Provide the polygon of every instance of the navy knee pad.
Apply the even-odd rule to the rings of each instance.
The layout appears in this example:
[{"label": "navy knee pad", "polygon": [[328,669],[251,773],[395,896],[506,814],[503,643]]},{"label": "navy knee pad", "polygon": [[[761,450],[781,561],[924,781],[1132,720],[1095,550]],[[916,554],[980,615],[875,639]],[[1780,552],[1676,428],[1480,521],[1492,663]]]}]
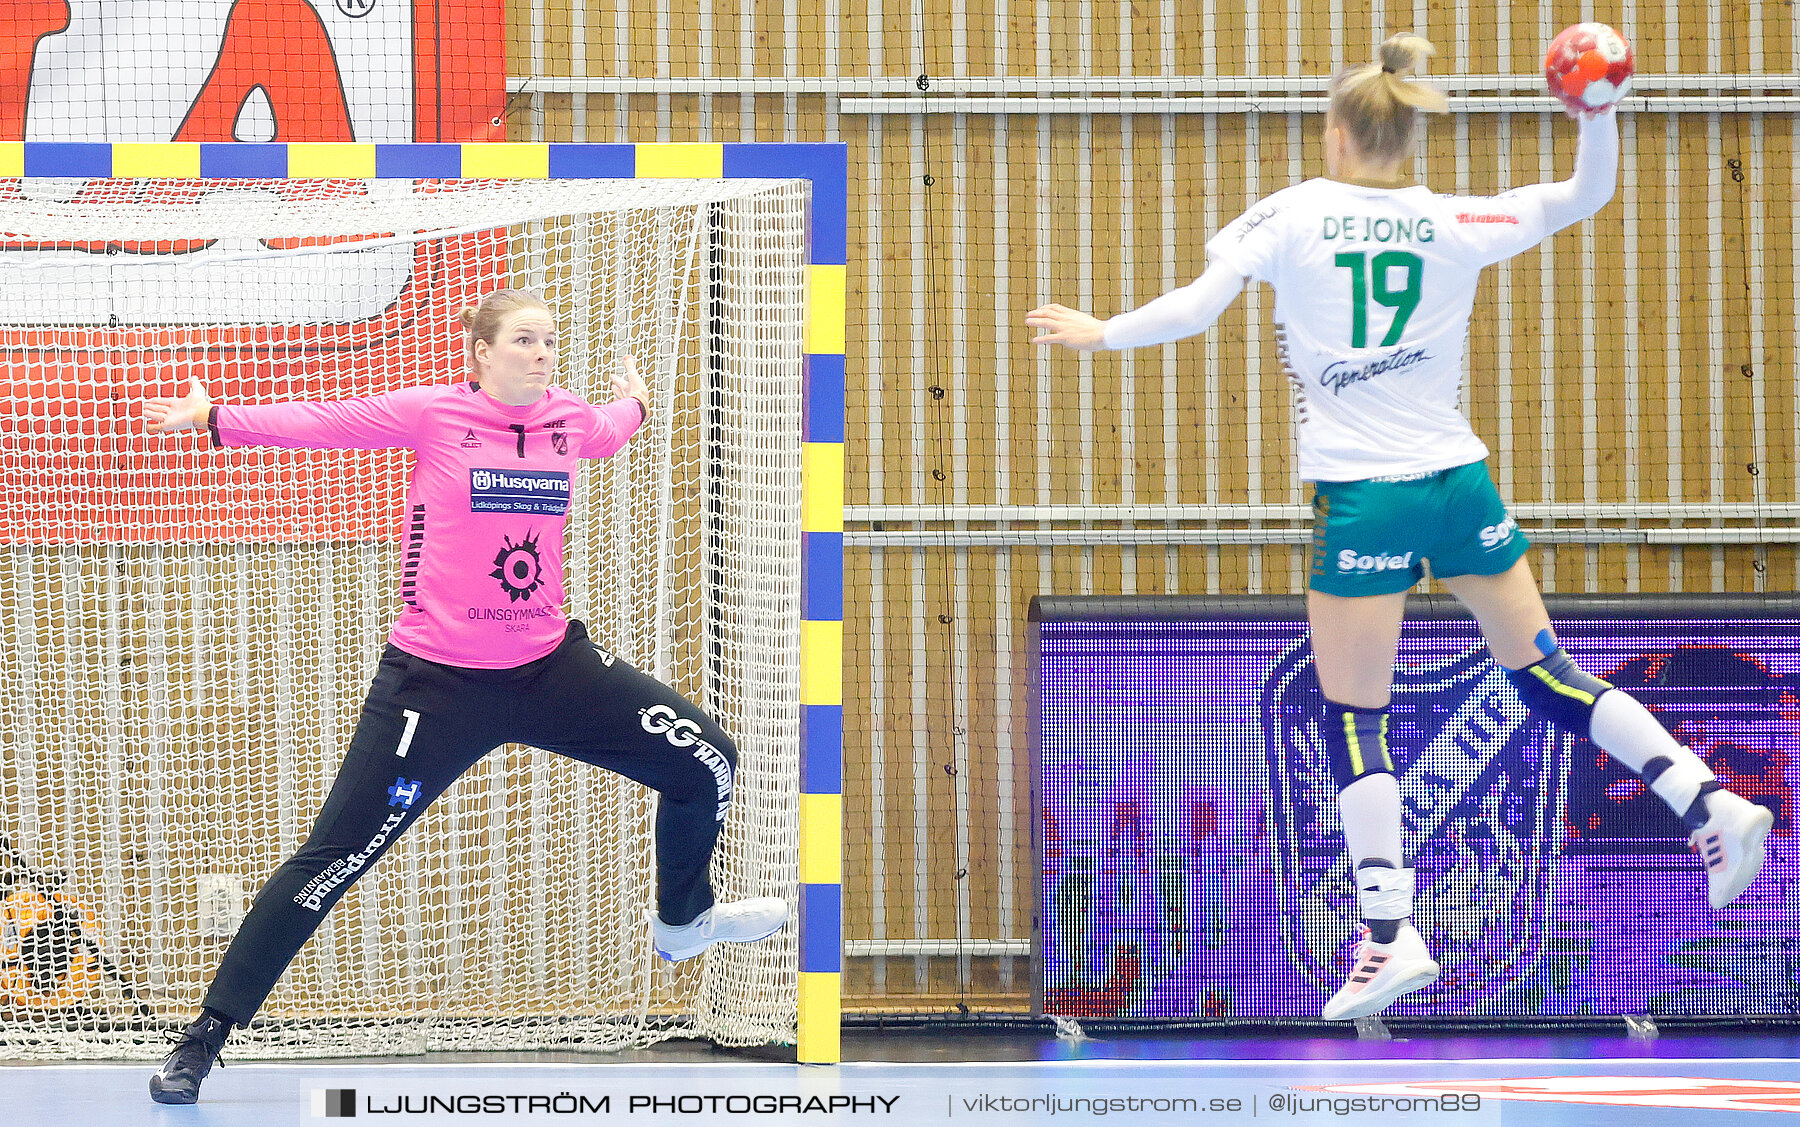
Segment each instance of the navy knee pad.
[{"label": "navy knee pad", "polygon": [[1331,774],[1339,792],[1360,778],[1379,773],[1395,774],[1387,745],[1388,709],[1367,709],[1343,705],[1327,700],[1322,728]]},{"label": "navy knee pad", "polygon": [[1541,660],[1518,670],[1506,670],[1506,675],[1528,710],[1563,729],[1586,737],[1590,735],[1592,713],[1598,698],[1613,686],[1580,670],[1558,646]]}]

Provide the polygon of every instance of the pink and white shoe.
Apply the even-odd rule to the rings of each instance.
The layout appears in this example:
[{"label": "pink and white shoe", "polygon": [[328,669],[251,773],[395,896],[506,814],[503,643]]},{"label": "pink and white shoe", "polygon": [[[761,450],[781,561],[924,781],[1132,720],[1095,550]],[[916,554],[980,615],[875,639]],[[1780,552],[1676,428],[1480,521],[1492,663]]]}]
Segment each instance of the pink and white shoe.
[{"label": "pink and white shoe", "polygon": [[1328,1020],[1351,1019],[1377,1014],[1403,995],[1430,985],[1440,977],[1441,967],[1431,956],[1415,926],[1409,922],[1400,926],[1393,943],[1383,944],[1373,941],[1366,926],[1362,928],[1354,966],[1347,981],[1325,1005],[1321,1016]]},{"label": "pink and white shoe", "polygon": [[1705,796],[1709,820],[1689,837],[1706,866],[1709,900],[1714,909],[1723,908],[1737,898],[1756,878],[1765,860],[1765,842],[1774,822],[1772,812],[1727,790],[1716,790]]}]

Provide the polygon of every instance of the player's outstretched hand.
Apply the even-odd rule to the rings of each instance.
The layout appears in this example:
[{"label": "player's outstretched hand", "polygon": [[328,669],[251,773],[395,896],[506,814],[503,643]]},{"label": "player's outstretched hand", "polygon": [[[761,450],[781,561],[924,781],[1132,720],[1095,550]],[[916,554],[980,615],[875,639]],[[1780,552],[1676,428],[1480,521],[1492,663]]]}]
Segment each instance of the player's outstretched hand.
[{"label": "player's outstretched hand", "polygon": [[206,426],[211,406],[210,397],[204,385],[196,378],[191,378],[187,393],[179,398],[152,398],[143,402],[141,414],[149,433],[167,433],[200,428]]},{"label": "player's outstretched hand", "polygon": [[638,371],[634,357],[629,354],[621,354],[619,369],[612,377],[611,384],[615,400],[621,400],[628,397],[637,399],[643,408],[645,419],[650,414],[650,400],[648,388]]},{"label": "player's outstretched hand", "polygon": [[1104,323],[1088,314],[1057,304],[1048,304],[1033,310],[1026,315],[1026,324],[1042,331],[1032,339],[1032,344],[1059,344],[1081,351],[1095,351],[1104,347]]}]

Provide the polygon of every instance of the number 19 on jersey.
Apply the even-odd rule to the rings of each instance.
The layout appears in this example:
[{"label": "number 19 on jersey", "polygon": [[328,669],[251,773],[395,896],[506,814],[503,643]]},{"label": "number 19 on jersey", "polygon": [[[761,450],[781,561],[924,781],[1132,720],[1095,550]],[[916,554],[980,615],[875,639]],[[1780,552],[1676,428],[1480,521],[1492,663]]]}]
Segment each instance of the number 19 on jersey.
[{"label": "number 19 on jersey", "polygon": [[[1365,252],[1345,252],[1337,254],[1334,261],[1336,266],[1350,271],[1352,318],[1351,348],[1368,348],[1369,306],[1371,301],[1394,311],[1380,347],[1390,347],[1400,342],[1409,319],[1418,306],[1422,293],[1423,261],[1419,255],[1408,251],[1389,250],[1370,256]],[[1391,283],[1393,271],[1404,271],[1404,279],[1397,289]]]}]

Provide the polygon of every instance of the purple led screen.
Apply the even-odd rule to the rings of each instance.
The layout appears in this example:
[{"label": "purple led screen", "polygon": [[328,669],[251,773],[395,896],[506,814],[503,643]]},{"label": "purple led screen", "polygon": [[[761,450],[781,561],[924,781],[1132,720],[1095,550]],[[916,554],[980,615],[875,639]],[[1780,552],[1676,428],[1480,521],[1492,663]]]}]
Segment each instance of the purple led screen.
[{"label": "purple led screen", "polygon": [[[1800,1017],[1800,864],[1795,834],[1800,778],[1800,619],[1560,617],[1558,638],[1580,667],[1633,692],[1732,789],[1776,813],[1769,863],[1742,899],[1719,913],[1707,906],[1703,871],[1678,821],[1638,780],[1588,741],[1529,718],[1468,619],[1408,617],[1397,664],[1389,737],[1403,796],[1405,845],[1418,873],[1415,921],[1445,970],[1440,983],[1392,1007],[1389,1015],[1530,1020],[1628,1014]],[[1288,619],[1252,615],[1161,621],[1037,621],[1036,760],[1041,877],[1037,967],[1043,1012],[1074,1017],[1312,1019],[1347,972],[1357,919],[1318,722],[1321,700],[1297,601]]]}]

